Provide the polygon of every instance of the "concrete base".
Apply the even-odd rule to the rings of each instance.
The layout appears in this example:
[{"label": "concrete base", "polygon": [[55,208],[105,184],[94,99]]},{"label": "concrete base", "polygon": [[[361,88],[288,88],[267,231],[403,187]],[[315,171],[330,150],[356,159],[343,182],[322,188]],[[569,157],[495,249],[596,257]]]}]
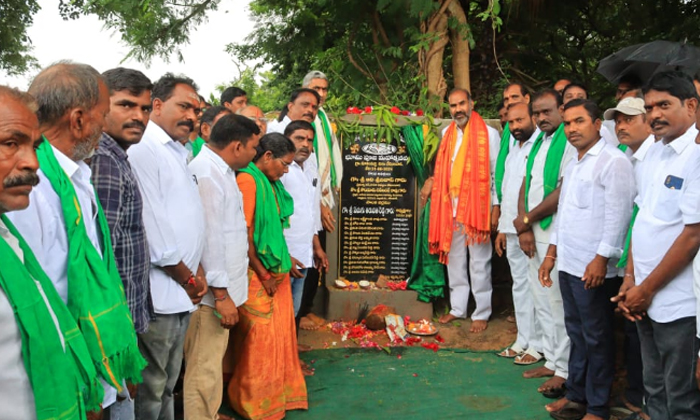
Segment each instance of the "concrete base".
[{"label": "concrete base", "polygon": [[399,291],[392,291],[388,289],[366,290],[354,290],[350,291],[342,290],[327,285],[326,287],[328,294],[328,305],[326,314],[326,318],[330,321],[335,321],[340,320],[347,321],[352,320],[357,318],[361,306],[366,303],[370,309],[377,305],[382,304],[395,308],[399,315],[404,316],[410,316],[412,320],[425,319],[431,320],[433,313],[433,307],[432,303],[425,303],[417,300],[417,293],[411,290]]}]

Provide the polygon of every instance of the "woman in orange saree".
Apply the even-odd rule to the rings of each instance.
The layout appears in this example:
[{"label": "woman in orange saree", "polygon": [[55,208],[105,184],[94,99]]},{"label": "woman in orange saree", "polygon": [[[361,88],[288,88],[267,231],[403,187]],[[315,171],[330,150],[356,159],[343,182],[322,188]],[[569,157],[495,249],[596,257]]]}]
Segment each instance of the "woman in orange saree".
[{"label": "woman in orange saree", "polygon": [[232,408],[245,418],[255,420],[275,420],[284,418],[287,410],[308,408],[306,385],[299,362],[289,273],[291,262],[282,230],[293,210],[293,202],[279,180],[293,160],[296,148],[292,142],[280,134],[275,133],[262,136],[254,161],[237,175],[237,181],[242,194],[249,239],[248,301],[238,309],[240,321],[232,331],[233,355],[233,374],[227,389]]}]

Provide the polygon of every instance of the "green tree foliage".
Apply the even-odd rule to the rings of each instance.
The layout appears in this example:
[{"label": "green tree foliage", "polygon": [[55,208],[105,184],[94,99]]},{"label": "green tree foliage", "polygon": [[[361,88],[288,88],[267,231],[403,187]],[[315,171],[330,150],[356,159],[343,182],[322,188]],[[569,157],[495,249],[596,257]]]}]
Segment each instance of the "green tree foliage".
[{"label": "green tree foliage", "polygon": [[36,61],[29,53],[31,49],[31,41],[27,34],[27,30],[33,21],[33,15],[39,10],[39,6],[35,0],[4,0],[0,2],[0,70],[3,70],[12,75],[24,73],[32,67],[36,65]]},{"label": "green tree foliage", "polygon": [[229,82],[215,86],[218,93],[216,98],[212,97],[215,103],[219,103],[221,93],[227,88],[231,86],[236,86],[244,90],[247,94],[248,102],[261,108],[263,112],[278,111],[287,104],[291,92],[296,86],[282,86],[278,83],[275,83],[276,77],[272,71],[262,71],[257,76],[253,69],[247,68],[242,70],[239,77]]}]

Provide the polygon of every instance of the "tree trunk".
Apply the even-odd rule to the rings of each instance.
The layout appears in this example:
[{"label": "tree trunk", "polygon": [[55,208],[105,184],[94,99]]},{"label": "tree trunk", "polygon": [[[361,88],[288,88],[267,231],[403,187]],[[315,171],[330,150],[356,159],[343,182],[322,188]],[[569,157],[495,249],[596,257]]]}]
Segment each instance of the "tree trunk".
[{"label": "tree trunk", "polygon": [[470,49],[466,26],[467,21],[465,12],[459,2],[453,1],[449,4],[446,12],[451,17],[457,20],[458,25],[450,29],[450,39],[452,46],[453,54],[452,63],[455,87],[470,90]]},{"label": "tree trunk", "polygon": [[444,13],[439,16],[437,24],[435,28],[436,32],[440,34],[438,39],[432,44],[430,49],[426,54],[426,58],[424,74],[431,103],[439,104],[446,94],[447,86],[444,78],[443,65],[444,51],[448,41],[447,28],[448,18]]}]

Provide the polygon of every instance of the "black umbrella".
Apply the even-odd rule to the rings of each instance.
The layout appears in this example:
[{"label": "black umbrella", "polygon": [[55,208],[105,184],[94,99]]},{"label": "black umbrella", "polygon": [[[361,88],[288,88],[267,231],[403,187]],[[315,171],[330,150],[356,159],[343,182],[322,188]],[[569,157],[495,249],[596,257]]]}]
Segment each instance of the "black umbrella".
[{"label": "black umbrella", "polygon": [[654,74],[669,70],[680,70],[692,76],[700,67],[700,48],[687,44],[658,40],[652,42],[626,47],[600,61],[597,71],[612,83],[617,83],[623,76],[634,75],[644,82],[648,81]]}]

